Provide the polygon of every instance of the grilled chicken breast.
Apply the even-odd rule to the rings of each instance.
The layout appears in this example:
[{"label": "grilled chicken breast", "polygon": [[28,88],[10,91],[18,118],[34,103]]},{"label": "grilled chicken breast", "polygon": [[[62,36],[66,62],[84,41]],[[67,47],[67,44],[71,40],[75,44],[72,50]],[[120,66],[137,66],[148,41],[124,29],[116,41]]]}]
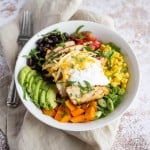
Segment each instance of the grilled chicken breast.
[{"label": "grilled chicken breast", "polygon": [[64,43],[64,47],[60,46],[52,50],[47,50],[47,52],[45,58],[47,59],[48,58],[48,54],[52,51],[60,53],[62,50],[68,47],[74,46],[75,44],[75,42],[73,41],[69,41]]},{"label": "grilled chicken breast", "polygon": [[81,91],[80,87],[76,86],[70,86],[66,88],[66,91],[71,101],[75,104],[80,104],[91,101],[97,99],[102,98],[103,96],[108,94],[109,92],[107,88],[103,86],[97,86],[93,87],[93,90],[85,94],[82,94]]},{"label": "grilled chicken breast", "polygon": [[67,96],[66,89],[66,84],[65,83],[61,83],[60,85],[60,83],[56,83],[56,86],[60,95],[62,96],[60,97],[66,97]]}]

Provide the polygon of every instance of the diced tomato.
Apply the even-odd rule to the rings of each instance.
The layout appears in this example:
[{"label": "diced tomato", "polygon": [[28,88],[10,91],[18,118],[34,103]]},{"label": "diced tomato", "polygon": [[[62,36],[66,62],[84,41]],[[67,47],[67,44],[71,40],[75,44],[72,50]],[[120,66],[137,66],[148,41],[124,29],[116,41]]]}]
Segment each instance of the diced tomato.
[{"label": "diced tomato", "polygon": [[94,44],[90,44],[89,47],[93,50],[97,49],[96,48]]},{"label": "diced tomato", "polygon": [[95,41],[96,39],[92,33],[87,31],[83,32],[82,31],[82,35],[86,37],[84,38],[88,41]]},{"label": "diced tomato", "polygon": [[89,36],[87,38],[88,41],[95,41],[97,39],[91,34],[89,34]]},{"label": "diced tomato", "polygon": [[94,46],[95,44],[96,49],[100,48],[101,42],[100,42],[96,40],[96,41],[93,42]]},{"label": "diced tomato", "polygon": [[77,44],[80,45],[81,43],[81,45],[85,42],[83,41],[85,40],[81,39],[77,41]]},{"label": "diced tomato", "polygon": [[97,41],[94,41],[89,45],[92,50],[96,50],[96,49],[100,48],[101,42],[100,42],[96,40]]}]

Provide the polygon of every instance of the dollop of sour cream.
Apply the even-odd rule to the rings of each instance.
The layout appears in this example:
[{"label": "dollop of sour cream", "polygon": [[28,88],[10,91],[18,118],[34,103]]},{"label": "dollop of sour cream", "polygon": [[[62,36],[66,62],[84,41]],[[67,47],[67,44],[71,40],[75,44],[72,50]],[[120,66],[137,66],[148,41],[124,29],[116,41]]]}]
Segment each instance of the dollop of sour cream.
[{"label": "dollop of sour cream", "polygon": [[102,67],[100,63],[94,63],[92,64],[83,70],[77,70],[75,69],[71,75],[69,80],[71,81],[80,82],[80,83],[82,86],[86,86],[84,81],[88,81],[89,82],[91,86],[99,85],[104,86],[102,85],[107,85],[109,84],[109,80],[108,79],[105,75]]}]

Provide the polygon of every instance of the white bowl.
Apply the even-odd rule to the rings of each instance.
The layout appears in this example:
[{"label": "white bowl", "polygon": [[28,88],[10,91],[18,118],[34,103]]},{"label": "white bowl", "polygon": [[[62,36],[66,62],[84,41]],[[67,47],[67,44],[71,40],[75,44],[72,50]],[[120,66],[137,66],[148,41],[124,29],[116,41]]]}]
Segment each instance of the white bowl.
[{"label": "white bowl", "polygon": [[[90,130],[103,127],[104,126],[110,123],[116,119],[127,110],[127,109],[133,101],[135,97],[138,90],[139,84],[139,72],[137,60],[133,51],[125,41],[115,32],[99,24],[93,22],[85,21],[69,21],[67,22],[62,22],[48,27],[39,32],[32,37],[26,44],[20,53],[17,60],[15,68],[15,81],[18,93],[22,102],[31,114],[44,123],[48,125],[59,129],[73,131],[81,131]],[[114,111],[104,118],[97,120],[85,123],[61,123],[48,116],[44,115],[39,108],[38,108],[32,103],[31,99],[27,96],[27,100],[26,101],[23,97],[23,91],[19,83],[17,78],[18,74],[22,67],[26,65],[26,58],[22,57],[24,55],[28,55],[32,48],[36,46],[35,44],[38,39],[42,37],[41,35],[45,34],[55,29],[58,29],[63,32],[73,33],[78,26],[81,26],[79,25],[84,25],[84,30],[92,31],[96,37],[100,40],[105,43],[110,42],[112,42],[119,46],[124,56],[129,68],[130,77],[129,82],[127,87],[127,91],[125,95],[122,100],[122,101]]]}]

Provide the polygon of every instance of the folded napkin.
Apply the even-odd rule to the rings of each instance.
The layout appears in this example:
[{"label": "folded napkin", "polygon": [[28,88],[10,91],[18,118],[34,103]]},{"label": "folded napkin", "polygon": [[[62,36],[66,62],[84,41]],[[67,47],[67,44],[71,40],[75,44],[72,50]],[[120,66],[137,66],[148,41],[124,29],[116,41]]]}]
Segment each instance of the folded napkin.
[{"label": "folded napkin", "polygon": [[[6,100],[8,89],[7,87],[9,83],[9,77],[5,77],[0,82],[4,84],[0,86],[0,127],[7,135],[8,139],[8,143],[11,150],[60,150],[84,150],[109,150],[113,143],[119,124],[119,120],[116,121],[102,128],[89,131],[78,132],[62,131],[46,125],[41,122],[35,118],[28,112],[26,110],[22,104],[20,103],[19,107],[15,108],[6,108]],[[86,10],[80,9],[79,11],[78,9],[81,3],[81,0],[44,0],[36,1],[38,0],[27,0],[22,10],[29,10],[32,12],[34,24],[34,34],[40,30],[45,27],[50,25],[61,21],[74,20],[87,20],[96,22],[104,25],[109,28],[114,29],[113,21],[110,17],[102,15]],[[11,71],[13,70],[15,64],[18,48],[17,41],[18,33],[19,35],[18,20],[19,16],[0,29],[0,39],[8,65]]]}]

